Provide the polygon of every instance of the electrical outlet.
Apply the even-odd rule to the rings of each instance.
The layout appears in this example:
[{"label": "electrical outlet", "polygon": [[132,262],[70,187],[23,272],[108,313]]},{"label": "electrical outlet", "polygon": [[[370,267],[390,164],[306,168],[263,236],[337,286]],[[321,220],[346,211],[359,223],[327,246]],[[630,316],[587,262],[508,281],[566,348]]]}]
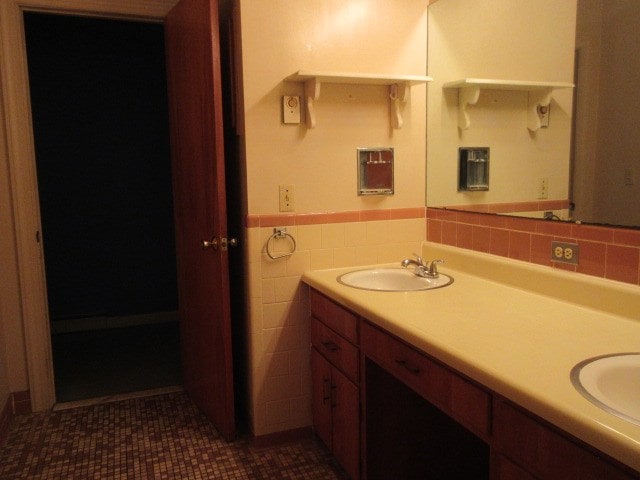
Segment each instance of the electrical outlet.
[{"label": "electrical outlet", "polygon": [[550,105],[540,105],[537,107],[537,111],[540,122],[540,126],[543,128],[547,128],[549,125],[549,121]]},{"label": "electrical outlet", "polygon": [[288,124],[299,124],[301,120],[300,96],[283,96],[282,99],[283,123]]},{"label": "electrical outlet", "polygon": [[537,179],[537,199],[546,199],[548,198],[549,188],[549,182],[548,178],[544,177],[546,178],[541,178]]},{"label": "electrical outlet", "polygon": [[279,185],[279,212],[289,212],[294,211],[294,185]]},{"label": "electrical outlet", "polygon": [[551,259],[552,261],[568,263],[573,264],[578,264],[579,252],[579,245],[574,243],[560,242],[556,241],[552,241],[551,254]]}]

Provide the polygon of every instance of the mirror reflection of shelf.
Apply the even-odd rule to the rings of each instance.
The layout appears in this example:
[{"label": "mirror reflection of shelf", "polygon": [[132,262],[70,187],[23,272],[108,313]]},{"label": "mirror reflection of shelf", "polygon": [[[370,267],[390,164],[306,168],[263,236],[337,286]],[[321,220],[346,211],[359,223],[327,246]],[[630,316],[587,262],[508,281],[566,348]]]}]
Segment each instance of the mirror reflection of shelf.
[{"label": "mirror reflection of shelf", "polygon": [[397,129],[402,128],[403,122],[400,106],[408,101],[410,88],[415,85],[422,84],[432,81],[432,77],[413,75],[391,75],[333,72],[305,71],[301,70],[296,73],[285,78],[285,81],[300,82],[304,83],[306,104],[307,122],[307,128],[314,128],[317,123],[314,104],[319,98],[321,83],[346,84],[385,85],[389,87],[389,97],[392,104],[392,126]]},{"label": "mirror reflection of shelf", "polygon": [[548,107],[554,90],[574,87],[574,83],[562,82],[548,82],[468,78],[448,82],[443,85],[443,89],[459,89],[458,125],[461,130],[469,129],[470,121],[467,111],[467,105],[476,105],[482,89],[527,91],[529,95],[527,113],[527,128],[532,131],[537,131],[541,126],[538,114],[538,107]]}]

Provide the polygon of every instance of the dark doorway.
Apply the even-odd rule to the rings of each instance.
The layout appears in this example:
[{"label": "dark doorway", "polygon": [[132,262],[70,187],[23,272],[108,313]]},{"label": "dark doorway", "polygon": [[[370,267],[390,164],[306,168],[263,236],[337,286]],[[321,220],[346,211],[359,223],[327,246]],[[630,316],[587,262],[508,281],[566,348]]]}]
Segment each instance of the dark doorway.
[{"label": "dark doorway", "polygon": [[34,13],[24,14],[47,285],[57,401],[68,401],[181,384],[177,302],[176,271],[163,26],[158,24]]}]

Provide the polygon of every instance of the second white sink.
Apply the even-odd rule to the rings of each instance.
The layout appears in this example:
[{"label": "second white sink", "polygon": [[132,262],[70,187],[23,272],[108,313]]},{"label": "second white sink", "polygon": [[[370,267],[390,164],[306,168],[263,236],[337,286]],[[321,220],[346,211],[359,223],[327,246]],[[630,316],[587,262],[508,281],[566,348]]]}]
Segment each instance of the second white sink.
[{"label": "second white sink", "polygon": [[338,282],[351,287],[369,290],[386,291],[414,291],[425,290],[443,287],[453,282],[453,278],[445,274],[440,273],[438,278],[426,278],[415,275],[411,270],[403,268],[373,268],[369,269],[358,270],[341,275],[337,278]]},{"label": "second white sink", "polygon": [[588,359],[575,366],[571,373],[571,379],[577,390],[593,403],[615,415],[640,426],[640,353],[620,353]]}]

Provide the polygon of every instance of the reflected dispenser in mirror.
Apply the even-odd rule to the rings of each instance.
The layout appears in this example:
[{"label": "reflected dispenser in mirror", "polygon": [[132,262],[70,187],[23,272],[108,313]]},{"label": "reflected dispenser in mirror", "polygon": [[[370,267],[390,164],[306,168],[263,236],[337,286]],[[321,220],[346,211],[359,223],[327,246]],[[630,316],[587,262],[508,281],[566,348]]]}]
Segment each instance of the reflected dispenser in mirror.
[{"label": "reflected dispenser in mirror", "polygon": [[394,191],[394,148],[357,148],[358,175],[358,195],[393,195]]},{"label": "reflected dispenser in mirror", "polygon": [[485,191],[489,190],[489,147],[476,147],[468,148],[459,148],[459,172],[458,191]]}]

